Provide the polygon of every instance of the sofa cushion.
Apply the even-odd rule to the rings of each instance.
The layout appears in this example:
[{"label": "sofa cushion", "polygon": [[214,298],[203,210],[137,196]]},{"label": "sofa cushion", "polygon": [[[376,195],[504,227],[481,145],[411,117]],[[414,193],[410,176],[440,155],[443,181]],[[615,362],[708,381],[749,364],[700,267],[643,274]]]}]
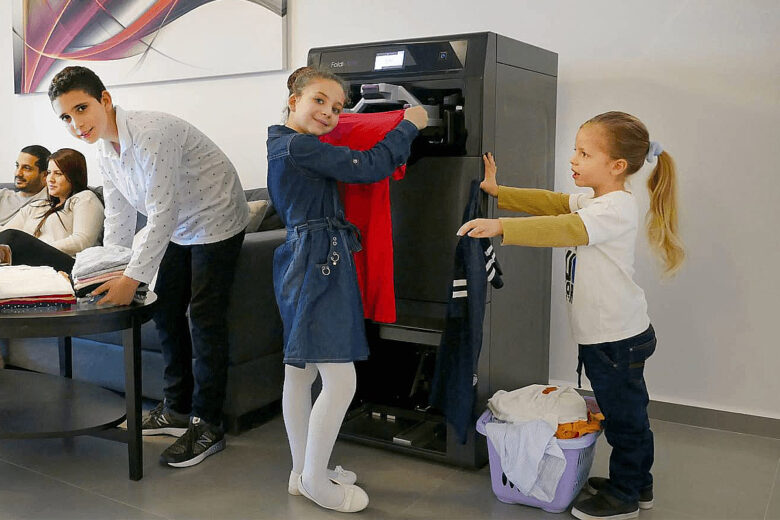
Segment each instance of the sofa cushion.
[{"label": "sofa cushion", "polygon": [[103,186],[91,186],[87,188],[90,189],[98,198],[103,206],[105,206],[105,203],[103,193]]},{"label": "sofa cushion", "polygon": [[239,364],[263,355],[282,350],[282,326],[275,300],[272,271],[274,251],[285,239],[285,232],[280,230],[261,233],[252,233],[245,236],[240,255],[237,262],[235,278],[232,289],[227,318],[231,345],[230,354],[231,364]]},{"label": "sofa cushion", "polygon": [[258,228],[252,232],[256,232],[280,229],[285,227],[280,217],[270,200],[270,197],[267,188],[257,188],[253,189],[245,190],[245,195],[248,202],[260,200],[268,200],[268,206]]},{"label": "sofa cushion", "polygon": [[248,201],[250,218],[248,223],[245,229],[246,233],[252,233],[257,232],[267,211],[269,204],[269,200],[254,200],[252,201]]},{"label": "sofa cushion", "polygon": [[284,229],[285,226],[275,208],[269,201],[269,205],[258,231],[267,231],[271,230]]},{"label": "sofa cushion", "polygon": [[267,188],[255,188],[251,189],[244,190],[245,196],[248,202],[259,200],[271,200]]}]

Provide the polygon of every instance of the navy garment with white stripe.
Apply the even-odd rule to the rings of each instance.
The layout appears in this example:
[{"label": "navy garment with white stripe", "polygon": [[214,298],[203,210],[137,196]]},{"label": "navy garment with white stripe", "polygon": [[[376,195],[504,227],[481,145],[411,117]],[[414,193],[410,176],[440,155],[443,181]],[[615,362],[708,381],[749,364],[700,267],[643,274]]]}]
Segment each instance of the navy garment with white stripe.
[{"label": "navy garment with white stripe", "polygon": [[[468,428],[473,427],[475,419],[473,409],[477,379],[477,365],[482,342],[487,285],[488,281],[496,288],[502,288],[501,270],[489,238],[477,239],[463,235],[456,246],[452,290],[448,303],[446,324],[437,356],[429,403],[443,412],[448,423],[453,426],[461,443],[466,443]],[[480,207],[481,193],[478,181],[472,181],[469,203],[464,212],[463,222],[482,217]]]}]

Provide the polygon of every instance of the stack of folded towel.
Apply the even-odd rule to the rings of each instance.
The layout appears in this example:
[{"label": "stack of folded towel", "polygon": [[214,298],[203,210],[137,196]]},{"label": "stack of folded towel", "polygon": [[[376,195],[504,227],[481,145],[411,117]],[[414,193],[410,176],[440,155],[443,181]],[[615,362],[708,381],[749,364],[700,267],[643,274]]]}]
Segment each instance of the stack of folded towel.
[{"label": "stack of folded towel", "polygon": [[77,303],[74,293],[69,280],[65,274],[56,272],[52,267],[20,265],[16,266],[0,266],[0,309],[8,309],[46,307],[62,307]]},{"label": "stack of folded towel", "polygon": [[[132,249],[120,246],[97,246],[89,248],[77,253],[72,273],[76,297],[82,297],[86,296],[105,282],[122,276],[132,256]],[[148,285],[141,283],[136,291],[134,301],[141,303],[145,301]]]}]

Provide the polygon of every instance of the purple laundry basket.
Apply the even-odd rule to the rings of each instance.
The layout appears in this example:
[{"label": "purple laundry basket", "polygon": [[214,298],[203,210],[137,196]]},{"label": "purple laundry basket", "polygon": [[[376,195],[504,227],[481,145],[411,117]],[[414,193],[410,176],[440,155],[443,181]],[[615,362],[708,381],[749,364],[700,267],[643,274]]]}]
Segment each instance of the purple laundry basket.
[{"label": "purple laundry basket", "polygon": [[[507,478],[502,469],[500,457],[488,438],[487,440],[492,488],[499,501],[511,504],[521,504],[539,508],[548,512],[557,513],[566,511],[577,496],[587,480],[595,454],[595,444],[600,432],[587,434],[576,439],[556,439],[564,454],[566,461],[566,466],[555,492],[555,496],[551,502],[543,502],[535,498],[522,494]],[[486,436],[486,425],[493,421],[493,416],[489,409],[481,415],[476,424],[476,428],[479,433]],[[591,412],[599,412],[594,399],[586,396],[588,407]]]}]

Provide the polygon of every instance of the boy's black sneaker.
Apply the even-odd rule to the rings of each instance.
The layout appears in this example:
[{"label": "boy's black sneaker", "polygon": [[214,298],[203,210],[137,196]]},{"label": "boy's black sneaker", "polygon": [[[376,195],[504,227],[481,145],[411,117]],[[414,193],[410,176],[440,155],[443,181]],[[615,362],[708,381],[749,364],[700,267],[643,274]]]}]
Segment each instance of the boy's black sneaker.
[{"label": "boy's black sneaker", "polygon": [[[639,509],[652,509],[654,503],[653,494],[653,487],[652,484],[640,491],[638,502]],[[589,478],[585,487],[586,491],[592,495],[595,495],[606,487],[609,479],[601,477],[593,477]]]},{"label": "boy's black sneaker", "polygon": [[177,417],[165,408],[163,400],[156,407],[142,417],[142,435],[170,435],[179,437],[187,431],[189,418]]},{"label": "boy's black sneaker", "polygon": [[581,520],[625,520],[639,517],[639,508],[637,503],[630,504],[621,501],[605,493],[599,493],[580,502],[572,508],[571,513],[573,516]]},{"label": "boy's black sneaker", "polygon": [[192,466],[201,462],[207,457],[224,449],[225,445],[224,433],[220,427],[209,424],[197,417],[192,417],[185,433],[160,455],[160,463],[179,468]]}]

